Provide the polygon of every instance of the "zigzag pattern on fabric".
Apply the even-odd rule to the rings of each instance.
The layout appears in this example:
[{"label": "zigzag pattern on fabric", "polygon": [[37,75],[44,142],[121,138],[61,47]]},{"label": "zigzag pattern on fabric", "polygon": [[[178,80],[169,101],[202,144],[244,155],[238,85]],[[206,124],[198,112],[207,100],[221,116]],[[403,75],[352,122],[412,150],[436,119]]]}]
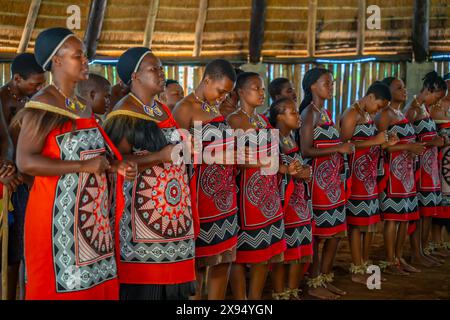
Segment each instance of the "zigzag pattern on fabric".
[{"label": "zigzag pattern on fabric", "polygon": [[309,243],[312,241],[312,230],[305,227],[304,229],[303,227],[301,233],[297,227],[294,232],[290,235],[286,234],[285,239],[286,237],[286,242],[289,247],[293,247],[304,242],[305,238],[307,239]]},{"label": "zigzag pattern on fabric", "polygon": [[369,137],[374,136],[377,130],[374,124],[361,124],[357,125],[354,131],[354,136],[356,137],[360,136]]},{"label": "zigzag pattern on fabric", "polygon": [[[313,139],[316,140],[326,140],[324,139],[325,137],[328,138],[330,140],[338,139],[339,137],[339,133],[335,127],[331,126],[324,128],[319,126],[319,127],[314,128],[314,132]],[[325,136],[323,137],[321,139],[321,136]]]},{"label": "zigzag pattern on fabric", "polygon": [[356,216],[362,213],[366,215],[372,215],[376,213],[378,211],[379,207],[379,203],[378,199],[374,199],[374,200],[367,201],[363,201],[359,202],[356,206],[352,201],[353,200],[349,200],[346,206],[346,207],[352,214]]},{"label": "zigzag pattern on fabric", "polygon": [[338,221],[342,223],[345,221],[346,215],[344,210],[340,211],[338,210],[334,210],[331,214],[327,211],[322,212],[318,215],[314,214],[314,219],[317,225],[319,226],[327,222],[331,225],[335,225],[337,220]]},{"label": "zigzag pattern on fabric", "polygon": [[390,198],[387,198],[385,194],[383,192],[382,195],[380,203],[380,209],[385,212],[389,210],[390,211],[392,211],[388,209],[392,209],[397,212],[404,212],[405,210],[410,211],[412,212],[416,210],[418,206],[418,202],[417,197],[410,198],[402,199],[401,200],[397,202]]},{"label": "zigzag pattern on fabric", "polygon": [[212,243],[215,238],[219,238],[221,240],[225,239],[225,236],[228,232],[232,236],[237,233],[237,215],[234,215],[232,222],[230,224],[229,220],[226,220],[219,226],[215,221],[212,225],[207,231],[203,230],[204,225],[201,225],[202,228],[200,230],[199,239],[207,243]]},{"label": "zigzag pattern on fabric", "polygon": [[202,125],[201,130],[199,130],[194,127],[190,130],[196,134],[202,134],[202,140],[204,140],[209,141],[212,137],[216,137],[216,132],[220,131],[222,135],[222,139],[227,138],[224,136],[226,128],[227,129],[231,129],[227,123],[221,122],[217,122],[219,123],[207,123]]},{"label": "zigzag pattern on fabric", "polygon": [[282,162],[285,164],[289,164],[294,161],[297,160],[302,164],[303,163],[303,159],[301,155],[297,152],[295,152],[293,156],[288,154],[280,153],[281,154]]},{"label": "zigzag pattern on fabric", "polygon": [[[271,138],[271,134],[270,130],[262,129],[256,131],[250,132],[238,137],[237,140],[237,144],[244,144],[246,140],[247,141],[251,141],[260,144],[258,145],[263,145],[270,144],[272,140]],[[256,142],[255,140],[256,137]]]},{"label": "zigzag pattern on fabric", "polygon": [[407,137],[415,135],[415,133],[414,129],[411,124],[407,123],[409,124],[403,125],[396,125],[392,126],[389,130],[389,132],[396,132],[399,138]]},{"label": "zigzag pattern on fabric", "polygon": [[419,203],[423,206],[429,206],[431,203],[433,207],[434,206],[438,205],[441,201],[442,199],[442,195],[439,193],[431,192],[426,195],[423,193],[419,192],[417,196],[418,198]]},{"label": "zigzag pattern on fabric", "polygon": [[436,125],[434,121],[428,118],[426,119],[424,119],[420,120],[419,124],[413,124],[413,126],[415,130],[415,132],[419,134],[436,131]]},{"label": "zigzag pattern on fabric", "polygon": [[256,237],[252,237],[252,236],[245,232],[239,235],[238,240],[238,244],[237,249],[244,245],[248,245],[255,249],[261,248],[261,244],[264,242],[269,246],[272,242],[272,238],[278,239],[282,239],[284,235],[284,225],[282,222],[278,229],[275,225],[271,225],[268,232],[264,230],[259,231]]}]

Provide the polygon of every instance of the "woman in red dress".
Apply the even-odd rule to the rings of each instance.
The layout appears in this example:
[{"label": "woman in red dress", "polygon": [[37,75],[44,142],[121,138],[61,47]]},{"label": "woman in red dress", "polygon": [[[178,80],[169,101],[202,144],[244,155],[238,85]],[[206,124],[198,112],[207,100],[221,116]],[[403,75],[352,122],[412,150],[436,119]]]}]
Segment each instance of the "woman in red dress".
[{"label": "woman in red dress", "polygon": [[[239,228],[236,260],[232,267],[231,285],[234,297],[240,300],[246,299],[246,265],[250,265],[250,281],[248,298],[252,300],[261,298],[267,274],[269,263],[283,262],[283,253],[286,249],[286,242],[284,236],[283,212],[279,192],[277,171],[273,172],[272,168],[264,168],[264,161],[258,161],[270,151],[272,155],[275,147],[277,151],[279,147],[271,138],[270,131],[272,127],[267,119],[255,112],[256,108],[264,103],[265,93],[264,83],[259,74],[251,72],[244,72],[238,76],[236,87],[239,97],[239,109],[230,115],[227,120],[233,129],[242,129],[249,135],[257,136],[257,150],[252,146],[248,147],[248,157],[256,163],[239,164],[240,172],[238,177],[239,193]],[[296,172],[298,165],[298,161],[288,166],[279,166],[280,173],[287,173],[292,174]],[[245,135],[238,137],[238,145],[245,139]],[[271,160],[279,161],[278,157],[271,156]],[[258,160],[254,157],[258,154]],[[264,169],[269,169],[266,173]]]},{"label": "woman in red dress", "polygon": [[165,82],[161,61],[146,47],[133,47],[124,52],[118,61],[117,70],[122,81],[130,87],[130,92],[118,102],[113,111],[109,114],[105,123],[105,129],[124,157],[137,163],[139,173],[134,183],[124,183],[125,207],[116,219],[117,249],[121,300],[186,300],[195,292],[194,245],[194,225],[186,166],[182,163],[176,163],[172,157],[173,146],[180,141],[181,136],[176,123],[168,107],[155,100],[155,96],[164,90]]},{"label": "woman in red dress", "polygon": [[[344,182],[341,177],[344,163],[343,155],[354,152],[354,145],[350,143],[341,143],[338,132],[324,107],[325,100],[333,98],[333,76],[329,70],[321,68],[313,68],[306,73],[302,83],[305,95],[300,107],[300,111],[303,125],[300,130],[300,141],[303,157],[311,163],[313,170],[313,178],[311,184],[311,191],[313,214],[314,257],[312,267],[311,278],[308,282],[310,295],[323,299],[336,299],[347,293],[337,288],[332,284],[334,276],[332,271],[334,260],[340,240],[346,233],[345,200]],[[319,244],[323,242],[322,256],[319,252]]]},{"label": "woman in red dress", "polygon": [[444,146],[444,139],[437,134],[437,128],[435,123],[429,113],[429,108],[440,100],[445,94],[447,88],[444,80],[433,70],[424,77],[423,86],[419,95],[415,97],[406,112],[407,118],[413,125],[418,141],[425,143],[426,150],[419,157],[419,164],[417,184],[417,192],[420,216],[420,220],[416,224],[415,231],[411,234],[412,262],[425,267],[435,266],[440,264],[438,259],[433,257],[428,243],[432,225],[432,219],[437,217],[440,203],[442,198],[438,159],[438,148]]},{"label": "woman in red dress", "polygon": [[433,220],[432,231],[433,251],[434,253],[443,257],[450,257],[450,73],[447,73],[444,77],[447,87],[447,95],[436,104],[432,106],[430,111],[431,116],[438,126],[438,132],[445,140],[445,144],[439,151],[439,165],[441,185],[441,190],[442,198],[437,215]]},{"label": "woman in red dress", "polygon": [[[274,101],[269,109],[271,125],[279,130],[280,138],[279,144],[282,163],[288,165],[296,161],[301,165],[300,171],[293,176],[282,174],[280,192],[284,213],[285,235],[287,248],[284,254],[284,261],[273,265],[272,273],[273,285],[273,298],[277,300],[299,299],[299,286],[305,269],[312,260],[313,251],[312,238],[312,219],[311,204],[307,182],[312,178],[312,167],[304,165],[298,145],[295,141],[294,134],[301,126],[301,120],[294,100],[285,97]],[[286,270],[288,275],[286,284]]]},{"label": "woman in red dress", "polygon": [[108,160],[106,156],[122,159],[120,155],[93,117],[93,113],[74,94],[76,83],[88,77],[88,63],[82,42],[68,29],[54,28],[43,31],[36,40],[35,49],[36,59],[41,66],[52,73],[53,83],[37,93],[15,120],[21,123],[17,149],[17,164],[20,171],[35,177],[28,201],[25,222],[25,255],[27,282],[26,287],[26,299],[118,299],[118,286],[112,221],[115,215],[113,201],[118,211],[123,205],[121,186],[122,176],[109,175],[116,179],[108,179],[107,172],[123,172],[127,178],[134,178],[137,169],[134,164]]},{"label": "woman in red dress", "polygon": [[388,134],[397,134],[399,141],[396,145],[388,147],[383,154],[384,168],[384,178],[380,184],[379,196],[381,217],[384,222],[384,236],[386,255],[386,260],[380,264],[386,273],[402,275],[407,275],[411,272],[419,272],[416,268],[408,264],[403,257],[404,244],[408,229],[408,223],[419,219],[419,217],[413,159],[424,151],[424,144],[416,142],[415,132],[411,124],[401,111],[402,106],[406,100],[406,89],[402,80],[390,77],[381,81],[390,87],[392,99],[390,105],[379,113],[375,119],[378,130],[383,131],[387,130]]},{"label": "woman in red dress", "polygon": [[380,222],[377,180],[378,166],[381,148],[396,144],[398,138],[394,134],[390,139],[386,131],[378,132],[372,117],[380,110],[385,108],[391,100],[390,88],[380,82],[376,82],[369,87],[365,96],[348,108],[341,118],[341,141],[350,141],[355,144],[356,150],[349,160],[350,176],[351,181],[346,211],[352,262],[350,268],[351,277],[352,281],[366,285],[367,277],[367,268],[369,264],[369,254],[371,239],[376,230],[377,223]]},{"label": "woman in red dress", "polygon": [[217,59],[210,62],[206,67],[202,80],[194,91],[181,100],[174,109],[174,117],[181,128],[189,130],[195,139],[199,138],[203,148],[201,153],[196,154],[191,177],[191,190],[195,190],[194,202],[198,211],[199,221],[199,232],[196,242],[195,254],[196,258],[197,291],[194,299],[201,299],[203,284],[207,272],[207,296],[209,300],[225,300],[231,265],[236,256],[237,232],[237,203],[236,168],[234,159],[225,163],[224,151],[233,150],[234,137],[228,135],[229,126],[219,111],[219,105],[227,96],[232,94],[236,77],[233,66],[227,61],[223,59]]}]

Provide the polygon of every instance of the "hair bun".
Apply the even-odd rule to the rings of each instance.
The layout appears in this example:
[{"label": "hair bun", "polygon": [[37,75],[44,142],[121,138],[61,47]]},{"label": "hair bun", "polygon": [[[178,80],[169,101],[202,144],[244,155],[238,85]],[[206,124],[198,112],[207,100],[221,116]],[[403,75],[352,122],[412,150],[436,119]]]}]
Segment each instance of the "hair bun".
[{"label": "hair bun", "polygon": [[438,77],[439,77],[438,73],[434,70],[429,72],[423,77],[425,78],[422,78],[423,81],[428,80],[433,81]]}]

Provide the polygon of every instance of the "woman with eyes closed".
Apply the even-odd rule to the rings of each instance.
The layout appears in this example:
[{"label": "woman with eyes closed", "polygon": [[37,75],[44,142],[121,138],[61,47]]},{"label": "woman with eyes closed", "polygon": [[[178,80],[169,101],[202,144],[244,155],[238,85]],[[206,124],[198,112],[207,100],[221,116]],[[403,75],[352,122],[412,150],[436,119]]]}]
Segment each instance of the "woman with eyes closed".
[{"label": "woman with eyes closed", "polygon": [[134,161],[138,164],[138,176],[133,182],[124,184],[125,208],[116,219],[117,249],[121,300],[186,300],[195,292],[194,245],[193,218],[187,172],[185,164],[176,162],[172,157],[172,153],[181,136],[176,123],[169,108],[154,98],[164,90],[165,82],[161,61],[146,47],[133,47],[124,52],[119,59],[117,69],[121,80],[130,88],[130,92],[117,103],[113,111],[108,115],[104,125],[106,131],[125,158]]},{"label": "woman with eyes closed", "polygon": [[123,206],[122,179],[133,180],[136,174],[136,167],[134,163],[121,161],[121,155],[97,123],[90,108],[74,94],[76,83],[88,78],[88,62],[83,43],[70,30],[63,28],[51,28],[41,32],[35,41],[35,58],[43,69],[51,72],[53,83],[39,91],[13,119],[14,124],[21,126],[17,148],[17,165],[20,171],[35,178],[30,192],[25,219],[25,258],[27,278],[26,289],[26,299],[86,299],[91,300],[118,299],[117,267],[115,257],[113,219]]},{"label": "woman with eyes closed", "polygon": [[[202,141],[203,155],[215,153],[215,161],[207,161],[206,157],[197,158],[192,168],[191,189],[195,195],[192,200],[198,212],[199,224],[196,233],[196,261],[197,291],[193,299],[200,299],[206,274],[208,278],[206,282],[207,286],[207,299],[212,300],[225,299],[231,264],[236,259],[237,226],[236,167],[233,161],[225,163],[224,152],[233,141],[233,137],[229,137],[227,133],[229,126],[225,118],[220,112],[219,107],[232,92],[236,79],[236,74],[232,65],[224,59],[217,59],[212,61],[206,66],[204,75],[200,83],[193,92],[178,102],[173,112],[175,119],[182,129],[188,130],[194,135],[199,134]],[[196,125],[201,124],[200,131]],[[220,132],[220,137],[215,136]]]}]

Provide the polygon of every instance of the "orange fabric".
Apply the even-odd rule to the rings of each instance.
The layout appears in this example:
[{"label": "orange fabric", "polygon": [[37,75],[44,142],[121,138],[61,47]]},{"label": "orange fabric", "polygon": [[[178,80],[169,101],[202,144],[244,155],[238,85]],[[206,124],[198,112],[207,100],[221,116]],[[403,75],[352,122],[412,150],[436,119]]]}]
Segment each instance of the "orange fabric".
[{"label": "orange fabric", "polygon": [[[76,243],[81,239],[79,232],[71,235],[61,235],[55,233],[56,225],[65,222],[54,218],[55,203],[58,192],[57,188],[59,180],[65,176],[37,176],[34,181],[30,194],[25,217],[25,238],[26,286],[26,300],[33,300],[76,300],[80,299],[93,300],[118,300],[118,281],[114,270],[109,278],[82,289],[62,290],[57,283],[57,266],[60,260],[64,260],[64,255],[57,260],[54,249],[56,241],[73,241],[75,247],[80,248]],[[72,124],[68,122],[62,128],[54,129],[47,137],[41,154],[52,159],[61,159],[61,151],[57,143],[58,136],[70,132]],[[94,119],[76,119],[76,130],[92,129],[98,126]],[[121,158],[112,144],[110,146],[117,158]],[[114,258],[113,245],[108,259]],[[106,256],[99,255],[97,262],[101,262]],[[69,218],[75,220],[73,211],[67,214],[73,216]],[[116,191],[121,190],[123,186],[116,186]],[[118,202],[120,204],[120,193],[116,193],[119,197]],[[80,173],[71,174],[80,177]],[[83,267],[76,262],[76,267]],[[75,211],[81,210],[77,205]],[[117,210],[122,210],[118,204]],[[68,265],[74,262],[66,261]],[[72,232],[76,228],[72,225]],[[77,190],[81,193],[86,190]],[[105,143],[109,143],[107,137]],[[78,237],[78,241],[74,239]]]}]

